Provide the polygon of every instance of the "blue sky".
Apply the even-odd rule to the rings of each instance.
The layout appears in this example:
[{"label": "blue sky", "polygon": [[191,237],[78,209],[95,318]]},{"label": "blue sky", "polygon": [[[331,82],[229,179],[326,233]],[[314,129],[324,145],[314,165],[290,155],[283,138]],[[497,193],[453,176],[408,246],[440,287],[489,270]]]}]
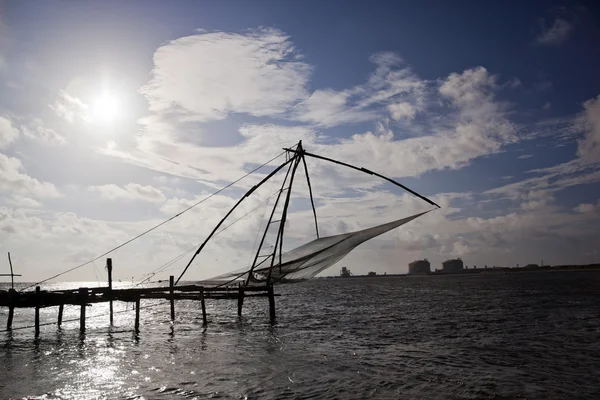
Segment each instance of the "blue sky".
[{"label": "blue sky", "polygon": [[[99,254],[204,197],[302,139],[308,151],[326,155],[389,175],[438,201],[443,207],[357,249],[341,263],[357,272],[405,272],[409,261],[427,256],[434,263],[460,255],[468,265],[513,265],[544,261],[549,264],[598,262],[597,240],[600,205],[600,82],[598,75],[600,32],[598,6],[593,2],[408,2],[261,2],[185,1],[103,2],[19,1],[0,4],[0,252],[11,252],[26,280],[47,276]],[[322,231],[333,234],[386,222],[426,208],[424,203],[371,177],[310,161]],[[266,169],[114,255],[117,278],[139,277],[199,243],[242,192],[267,173]],[[208,277],[247,264],[263,213],[252,213],[222,235],[190,271],[190,278]],[[298,184],[290,222],[288,247],[313,240],[304,183]],[[98,262],[63,278],[94,280]],[[268,187],[240,211],[240,216],[270,195]],[[181,269],[178,263],[160,279]]]}]

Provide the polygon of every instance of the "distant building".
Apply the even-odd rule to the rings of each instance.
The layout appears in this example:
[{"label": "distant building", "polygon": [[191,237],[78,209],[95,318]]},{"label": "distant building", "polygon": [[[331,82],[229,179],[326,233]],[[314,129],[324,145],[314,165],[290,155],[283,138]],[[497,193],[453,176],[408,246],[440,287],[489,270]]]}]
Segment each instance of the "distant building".
[{"label": "distant building", "polygon": [[462,260],[460,259],[449,259],[451,260],[444,261],[442,264],[442,271],[445,272],[456,272],[464,269],[464,265]]},{"label": "distant building", "polygon": [[351,275],[351,271],[346,267],[342,267],[341,271],[340,272],[340,276],[344,278],[349,278]]},{"label": "distant building", "polygon": [[368,276],[376,276],[376,272],[370,271],[372,272],[368,272]]},{"label": "distant building", "polygon": [[430,263],[428,260],[424,259],[425,260],[417,260],[410,263],[409,264],[409,274],[429,274],[431,271],[430,267]]}]

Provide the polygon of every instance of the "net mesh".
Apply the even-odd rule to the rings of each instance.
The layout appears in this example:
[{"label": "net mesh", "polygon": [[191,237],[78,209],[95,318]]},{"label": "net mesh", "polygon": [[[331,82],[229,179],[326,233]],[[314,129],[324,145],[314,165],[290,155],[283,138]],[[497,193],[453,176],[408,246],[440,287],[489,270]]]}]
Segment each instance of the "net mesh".
[{"label": "net mesh", "polygon": [[405,224],[430,211],[426,211],[401,219],[366,229],[317,239],[282,254],[280,263],[277,255],[276,262],[271,269],[271,258],[266,259],[251,272],[248,268],[217,276],[204,282],[235,284],[248,281],[248,284],[253,286],[264,285],[269,278],[270,272],[270,282],[276,284],[297,282],[312,278],[341,260],[355,248],[364,242]]}]

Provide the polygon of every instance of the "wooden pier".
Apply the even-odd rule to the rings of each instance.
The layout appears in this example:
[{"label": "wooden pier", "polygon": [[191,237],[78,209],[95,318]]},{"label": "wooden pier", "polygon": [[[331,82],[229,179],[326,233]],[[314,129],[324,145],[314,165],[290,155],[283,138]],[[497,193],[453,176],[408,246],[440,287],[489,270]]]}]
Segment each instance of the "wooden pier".
[{"label": "wooden pier", "polygon": [[140,324],[140,301],[146,299],[164,299],[170,302],[170,320],[175,321],[175,306],[176,300],[187,300],[200,301],[203,323],[207,325],[206,300],[221,300],[228,299],[237,300],[238,317],[242,315],[243,302],[245,297],[269,297],[269,315],[272,323],[275,319],[275,306],[273,286],[223,286],[175,285],[174,277],[170,276],[168,286],[130,288],[122,289],[112,289],[112,260],[107,258],[108,286],[89,288],[83,287],[75,289],[46,291],[37,286],[34,291],[20,292],[12,288],[7,291],[0,291],[0,307],[8,307],[7,331],[11,331],[15,308],[35,308],[34,328],[36,337],[40,333],[39,309],[43,308],[57,307],[57,318],[56,323],[59,328],[63,321],[63,311],[65,305],[74,305],[80,307],[80,331],[84,333],[86,326],[86,308],[96,303],[109,303],[108,323],[113,326],[113,301],[119,301],[135,304],[135,332],[139,332]]}]

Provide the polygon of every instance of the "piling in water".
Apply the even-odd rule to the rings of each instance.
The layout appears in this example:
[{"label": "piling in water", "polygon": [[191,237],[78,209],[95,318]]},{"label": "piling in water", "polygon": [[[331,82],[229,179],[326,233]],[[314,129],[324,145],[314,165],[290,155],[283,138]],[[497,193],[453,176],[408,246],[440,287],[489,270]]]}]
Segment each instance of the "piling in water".
[{"label": "piling in water", "polygon": [[113,324],[113,310],[112,289],[112,260],[111,258],[107,258],[106,263],[107,272],[108,276],[108,295],[110,300],[109,301],[109,320],[111,327]]},{"label": "piling in water", "polygon": [[86,307],[88,294],[88,288],[79,288],[79,295],[81,303],[80,314],[80,330],[81,332],[85,332]]},{"label": "piling in water", "polygon": [[169,283],[170,303],[170,311],[171,321],[175,321],[175,313],[174,292],[174,276],[170,276],[169,279]]},{"label": "piling in water", "polygon": [[41,304],[40,287],[41,286],[36,286],[35,291],[35,321],[34,326],[35,324],[35,337],[39,336],[40,329],[40,325],[39,314]]}]

